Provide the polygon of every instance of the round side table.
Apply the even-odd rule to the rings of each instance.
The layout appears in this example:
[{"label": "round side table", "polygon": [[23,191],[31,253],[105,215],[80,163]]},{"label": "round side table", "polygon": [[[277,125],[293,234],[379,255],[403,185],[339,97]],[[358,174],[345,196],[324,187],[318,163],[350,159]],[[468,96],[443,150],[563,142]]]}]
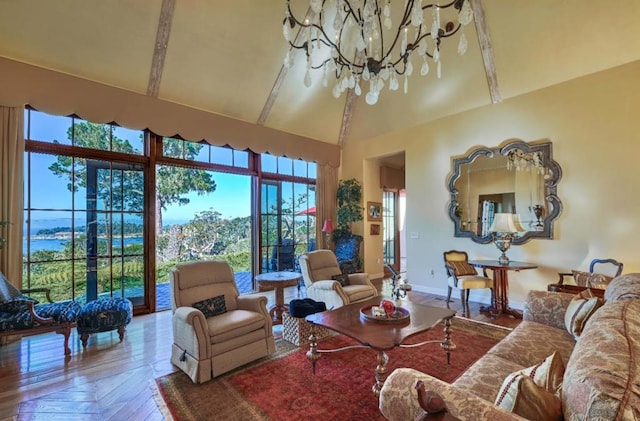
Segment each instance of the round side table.
[{"label": "round side table", "polygon": [[294,272],[271,272],[258,275],[255,278],[259,285],[265,288],[274,288],[275,292],[275,305],[271,307],[269,312],[273,321],[274,325],[282,324],[282,314],[284,311],[288,311],[288,306],[284,301],[284,288],[297,285],[301,278],[301,274]]}]

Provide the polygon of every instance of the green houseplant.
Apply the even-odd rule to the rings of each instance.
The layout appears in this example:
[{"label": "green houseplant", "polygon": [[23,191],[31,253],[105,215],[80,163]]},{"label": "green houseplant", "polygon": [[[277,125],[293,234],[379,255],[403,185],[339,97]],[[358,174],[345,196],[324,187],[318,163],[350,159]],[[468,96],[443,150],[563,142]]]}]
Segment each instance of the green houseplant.
[{"label": "green houseplant", "polygon": [[364,219],[363,208],[361,205],[362,195],[362,188],[357,179],[340,180],[338,186],[336,194],[337,202],[337,227],[333,232],[333,237],[335,248],[335,253],[343,273],[352,273],[362,268],[362,262],[359,256],[360,243],[362,242],[362,236],[353,234],[351,229],[353,223]]},{"label": "green houseplant", "polygon": [[333,232],[334,241],[346,236],[347,237],[352,235],[351,227],[353,223],[364,219],[363,208],[361,205],[362,193],[362,188],[358,180],[353,179],[341,180],[339,181],[336,194],[337,202],[337,227]]}]

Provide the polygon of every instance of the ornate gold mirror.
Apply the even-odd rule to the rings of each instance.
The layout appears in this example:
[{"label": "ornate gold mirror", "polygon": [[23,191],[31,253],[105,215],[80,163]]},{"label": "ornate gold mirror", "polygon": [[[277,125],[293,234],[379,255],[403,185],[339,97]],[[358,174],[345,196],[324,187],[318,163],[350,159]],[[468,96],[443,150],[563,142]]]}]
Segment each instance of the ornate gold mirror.
[{"label": "ornate gold mirror", "polygon": [[557,186],[562,174],[561,168],[552,156],[552,145],[550,141],[528,143],[520,140],[511,140],[502,147],[492,148],[481,147],[473,150],[465,157],[452,158],[452,172],[447,180],[451,197],[448,212],[454,223],[454,236],[459,237],[468,237],[478,243],[488,243],[493,240],[489,229],[495,213],[512,213],[518,215],[521,224],[527,231],[520,234],[513,244],[522,244],[533,238],[553,239],[553,223],[562,211],[562,204],[557,195]]}]

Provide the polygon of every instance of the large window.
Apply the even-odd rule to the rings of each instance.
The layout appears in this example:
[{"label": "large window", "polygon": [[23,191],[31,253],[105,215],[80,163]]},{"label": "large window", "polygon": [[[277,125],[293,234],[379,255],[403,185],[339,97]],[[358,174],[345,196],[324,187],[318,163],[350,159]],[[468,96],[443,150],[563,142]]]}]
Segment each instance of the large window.
[{"label": "large window", "polygon": [[177,263],[216,258],[228,261],[236,274],[236,280],[241,293],[252,292],[254,273],[277,270],[297,270],[298,255],[315,248],[315,192],[316,164],[303,161],[183,140],[178,138],[163,138],[152,133],[126,129],[113,124],[96,124],[71,116],[53,116],[28,108],[25,112],[25,203],[24,280],[26,287],[51,287],[55,299],[89,300],[104,294],[129,297],[140,311],[169,308],[168,273]]}]

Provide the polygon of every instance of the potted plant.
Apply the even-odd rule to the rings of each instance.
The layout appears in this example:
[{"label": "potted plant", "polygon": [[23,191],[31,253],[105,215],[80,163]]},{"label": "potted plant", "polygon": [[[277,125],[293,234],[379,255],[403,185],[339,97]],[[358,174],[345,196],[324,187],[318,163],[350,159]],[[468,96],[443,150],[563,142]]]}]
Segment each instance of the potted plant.
[{"label": "potted plant", "polygon": [[362,185],[354,178],[340,181],[336,193],[337,203],[337,227],[333,232],[333,238],[335,246],[335,253],[343,273],[351,273],[361,269],[362,265],[359,255],[360,244],[362,240],[362,236],[352,234],[351,228],[353,223],[364,220],[363,208],[361,204],[362,196]]}]

